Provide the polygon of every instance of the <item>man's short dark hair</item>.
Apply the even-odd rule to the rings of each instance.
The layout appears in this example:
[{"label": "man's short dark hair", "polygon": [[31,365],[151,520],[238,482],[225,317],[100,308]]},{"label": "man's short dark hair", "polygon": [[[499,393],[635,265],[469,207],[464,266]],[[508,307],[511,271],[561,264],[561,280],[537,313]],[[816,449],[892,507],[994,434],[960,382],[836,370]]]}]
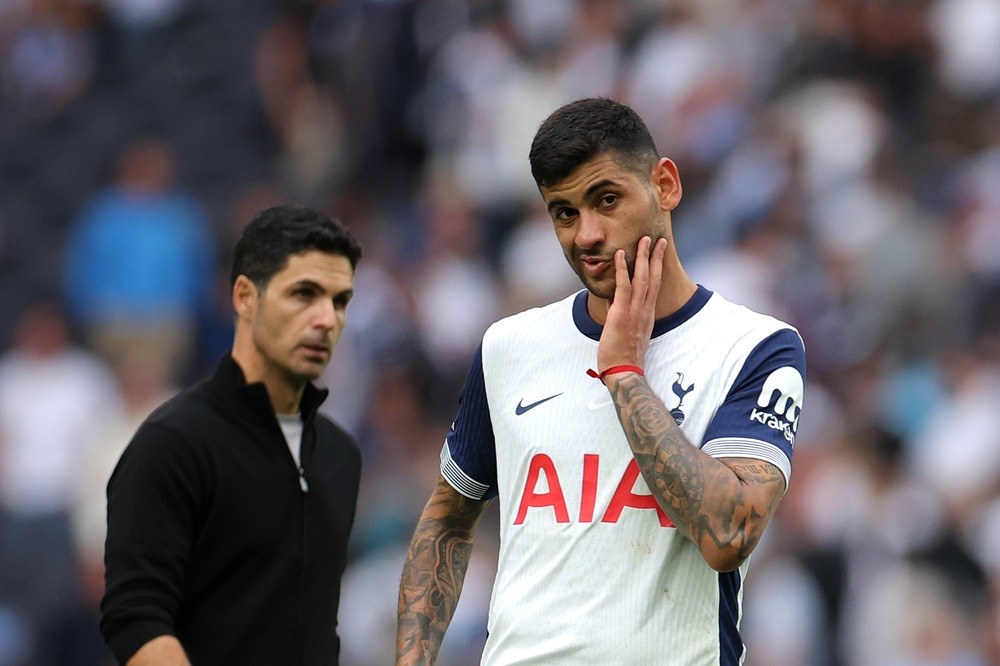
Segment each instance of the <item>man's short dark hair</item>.
[{"label": "man's short dark hair", "polygon": [[554,111],[541,125],[534,136],[529,155],[532,174],[537,185],[548,187],[564,179],[577,167],[598,155],[607,152],[614,153],[625,167],[637,173],[645,173],[657,162],[659,155],[647,126],[634,110],[626,105],[608,98],[585,98],[567,104]]},{"label": "man's short dark hair", "polygon": [[296,205],[281,205],[265,209],[257,213],[242,232],[234,248],[230,280],[232,285],[240,275],[245,275],[260,289],[264,289],[273,276],[285,268],[291,256],[311,251],[343,256],[349,260],[352,270],[356,268],[362,252],[360,245],[341,222],[320,211]]}]

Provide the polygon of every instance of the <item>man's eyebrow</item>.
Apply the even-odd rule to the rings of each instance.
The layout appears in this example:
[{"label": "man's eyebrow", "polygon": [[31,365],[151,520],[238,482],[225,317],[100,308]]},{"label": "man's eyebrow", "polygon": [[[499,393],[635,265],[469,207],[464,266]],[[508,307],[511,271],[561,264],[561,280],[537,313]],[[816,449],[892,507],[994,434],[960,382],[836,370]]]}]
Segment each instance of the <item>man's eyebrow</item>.
[{"label": "man's eyebrow", "polygon": [[568,201],[564,199],[554,199],[549,201],[546,208],[550,212],[555,208],[563,206],[569,205]]},{"label": "man's eyebrow", "polygon": [[[314,280],[308,278],[304,278],[290,284],[288,288],[291,292],[299,289],[306,288],[322,293],[326,292],[326,288]],[[335,291],[330,294],[331,298],[336,299],[344,299],[349,300],[353,299],[354,293],[354,288],[348,288],[341,291]]]},{"label": "man's eyebrow", "polygon": [[596,192],[609,186],[618,184],[612,179],[603,179],[593,184],[585,191],[583,196],[585,200],[590,199]]},{"label": "man's eyebrow", "polygon": [[[583,194],[583,198],[585,201],[589,199],[598,191],[606,187],[616,185],[616,181],[606,178],[592,184]],[[547,210],[551,211],[555,208],[561,206],[571,206],[570,202],[565,199],[552,199],[546,206]]]}]

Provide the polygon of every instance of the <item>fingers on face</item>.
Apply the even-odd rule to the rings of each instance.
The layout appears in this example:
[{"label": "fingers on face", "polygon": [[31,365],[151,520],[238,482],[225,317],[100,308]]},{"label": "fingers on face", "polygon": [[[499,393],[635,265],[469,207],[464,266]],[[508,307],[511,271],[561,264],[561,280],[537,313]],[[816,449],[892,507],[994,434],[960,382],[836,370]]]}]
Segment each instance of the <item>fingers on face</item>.
[{"label": "fingers on face", "polygon": [[653,283],[657,269],[662,270],[662,266],[658,266],[653,255],[653,240],[648,236],[643,236],[639,241],[639,246],[636,250],[634,283],[640,290],[641,301],[638,305],[642,304],[649,299],[651,293],[658,289],[658,285]]},{"label": "fingers on face", "polygon": [[640,239],[637,248],[633,275],[629,276],[625,251],[621,248],[615,253],[614,258],[616,274],[616,297],[620,295],[632,295],[634,290],[638,301],[635,305],[640,306],[656,299],[662,279],[663,264],[667,243],[666,239],[660,238],[654,243],[650,236],[645,236]]},{"label": "fingers on face", "polygon": [[645,236],[640,239],[637,247],[633,278],[634,296],[633,308],[638,310],[644,306],[648,294],[649,280],[649,259],[651,242],[649,236]]},{"label": "fingers on face", "polygon": [[647,299],[656,300],[662,280],[663,266],[667,243],[666,238],[661,238],[656,241],[651,250],[651,256],[649,262],[649,288],[647,294]]},{"label": "fingers on face", "polygon": [[614,257],[616,281],[615,301],[619,296],[631,294],[631,283],[629,278],[625,251],[620,249],[615,252]]}]

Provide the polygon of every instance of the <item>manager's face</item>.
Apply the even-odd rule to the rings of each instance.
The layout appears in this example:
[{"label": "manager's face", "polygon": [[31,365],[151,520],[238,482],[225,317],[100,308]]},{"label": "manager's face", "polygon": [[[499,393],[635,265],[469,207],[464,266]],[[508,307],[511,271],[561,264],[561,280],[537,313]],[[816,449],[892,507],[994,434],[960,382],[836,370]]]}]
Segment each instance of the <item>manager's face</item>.
[{"label": "manager's face", "polygon": [[263,365],[295,383],[302,383],[318,378],[328,363],[345,324],[347,307],[353,295],[354,270],[345,256],[315,251],[308,251],[290,257],[286,266],[272,277],[264,289],[258,290],[255,304],[248,316],[255,351]]}]

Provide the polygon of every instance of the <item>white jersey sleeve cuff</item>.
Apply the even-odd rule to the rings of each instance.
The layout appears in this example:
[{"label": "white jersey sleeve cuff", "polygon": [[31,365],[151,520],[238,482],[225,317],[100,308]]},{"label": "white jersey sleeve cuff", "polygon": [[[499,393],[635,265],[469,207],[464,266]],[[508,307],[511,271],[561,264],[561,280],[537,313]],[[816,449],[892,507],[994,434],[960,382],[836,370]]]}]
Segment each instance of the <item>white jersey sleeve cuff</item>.
[{"label": "white jersey sleeve cuff", "polygon": [[459,493],[473,500],[482,500],[490,486],[476,481],[463,472],[451,455],[447,440],[445,440],[440,456],[441,464],[441,474],[449,484]]},{"label": "white jersey sleeve cuff", "polygon": [[715,458],[749,458],[763,460],[771,463],[778,467],[785,479],[785,491],[787,492],[791,474],[791,466],[790,461],[783,451],[772,444],[759,440],[744,438],[718,438],[708,442],[701,448],[705,453]]}]

